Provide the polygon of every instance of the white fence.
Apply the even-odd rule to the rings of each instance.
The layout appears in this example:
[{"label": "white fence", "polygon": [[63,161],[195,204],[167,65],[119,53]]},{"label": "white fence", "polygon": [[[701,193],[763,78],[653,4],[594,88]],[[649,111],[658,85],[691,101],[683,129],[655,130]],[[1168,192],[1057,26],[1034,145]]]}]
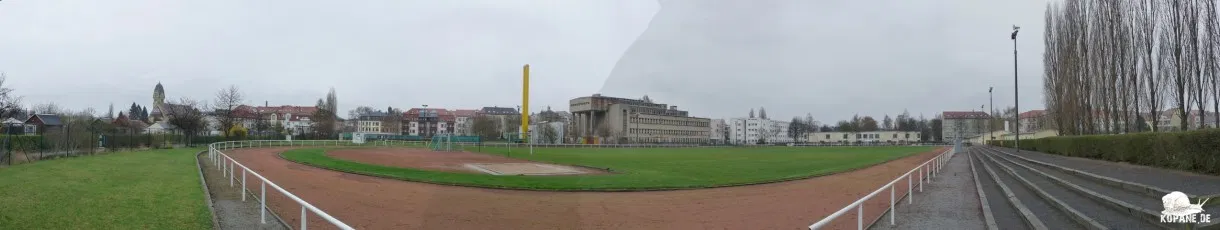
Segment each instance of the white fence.
[{"label": "white fence", "polygon": [[547,147],[570,148],[693,148],[697,147],[702,148],[732,148],[739,147],[743,148],[750,147],[846,147],[858,146],[863,147],[894,146],[951,146],[947,144],[886,144],[882,143],[864,144],[840,144],[836,143],[818,144],[794,144],[790,146],[784,145],[714,145],[692,144],[538,144],[516,143],[454,143],[455,145],[464,146],[504,147]]},{"label": "white fence", "polygon": [[886,189],[890,190],[889,210],[890,216],[890,224],[894,226],[896,213],[895,210],[896,202],[895,189],[894,185],[902,179],[906,178],[908,182],[907,186],[909,195],[908,204],[912,203],[914,199],[913,189],[915,172],[918,171],[918,180],[919,192],[922,192],[925,179],[929,181],[937,175],[943,165],[947,163],[956,152],[956,148],[950,148],[950,149],[923,163],[878,189],[815,223],[809,226],[810,230],[821,229],[839,217],[844,215],[854,208],[858,211],[856,215],[857,229],[863,230],[867,227],[864,222],[864,207],[862,204],[869,199],[877,195]]},{"label": "white fence", "polygon": [[[355,229],[291,193],[227,155],[223,150],[254,147],[309,146],[323,147],[328,146],[426,146],[428,142],[414,141],[395,141],[391,140],[371,141],[361,144],[354,144],[349,140],[253,140],[249,141],[233,141],[212,143],[208,145],[209,158],[224,177],[228,177],[232,187],[239,183],[242,187],[242,201],[246,200],[247,192],[254,193],[246,186],[248,174],[259,180],[260,186],[258,200],[260,208],[260,223],[267,223],[266,189],[269,185],[274,189],[301,206],[300,229],[307,230],[307,215],[311,212],[340,229]],[[914,198],[912,191],[915,172],[919,171],[919,191],[922,191],[924,180],[929,181],[936,176],[940,169],[957,152],[951,149],[923,163],[875,191],[810,226],[809,229],[820,229],[838,217],[843,215],[853,208],[857,208],[857,224],[859,229],[863,229],[863,203],[886,189],[890,189],[890,222],[894,224],[895,189],[893,185],[903,178],[908,178],[908,193],[912,198],[907,200],[909,204]],[[545,147],[604,148],[656,148],[689,147],[741,147],[739,146],[717,146],[670,144],[617,144],[613,145],[601,144],[596,145],[584,144],[536,144],[532,146]],[[480,143],[484,146],[499,147],[524,146],[528,144],[504,143]],[[478,143],[460,144],[466,146],[481,145]],[[237,175],[240,168],[240,179]]]},{"label": "white fence", "polygon": [[[239,182],[242,187],[242,201],[246,201],[248,187],[246,186],[248,174],[259,180],[260,186],[258,199],[260,208],[260,222],[265,224],[267,220],[266,189],[269,186],[300,205],[301,209],[300,224],[299,229],[303,230],[307,229],[307,215],[310,211],[340,229],[349,230],[353,228],[287,191],[261,175],[242,164],[223,152],[223,150],[252,147],[302,146],[362,146],[353,144],[349,141],[325,140],[298,140],[294,141],[280,140],[256,140],[254,141],[234,141],[213,143],[208,145],[209,157],[224,176],[229,178],[230,187]],[[394,142],[372,142],[364,145],[368,146],[397,144]],[[240,169],[240,178],[237,177],[237,169]]]}]

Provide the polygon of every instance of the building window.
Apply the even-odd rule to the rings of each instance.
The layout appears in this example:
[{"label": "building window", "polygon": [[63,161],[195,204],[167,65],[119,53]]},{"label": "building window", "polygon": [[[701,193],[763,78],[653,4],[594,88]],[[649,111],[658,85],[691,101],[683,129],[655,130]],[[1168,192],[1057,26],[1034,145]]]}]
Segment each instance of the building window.
[{"label": "building window", "polygon": [[825,137],[825,139],[830,139],[830,135],[828,134],[826,134]]},{"label": "building window", "polygon": [[906,133],[905,136],[906,139],[909,139],[910,137],[910,133]]},{"label": "building window", "polygon": [[898,135],[895,133],[894,135],[893,133],[893,138],[897,138]]}]

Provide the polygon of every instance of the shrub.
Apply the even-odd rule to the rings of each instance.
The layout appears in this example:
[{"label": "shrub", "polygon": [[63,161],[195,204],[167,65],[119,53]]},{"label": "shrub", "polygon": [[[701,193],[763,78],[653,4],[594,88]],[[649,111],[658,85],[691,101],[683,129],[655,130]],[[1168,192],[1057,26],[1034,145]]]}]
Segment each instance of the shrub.
[{"label": "shrub", "polygon": [[[1060,155],[1129,163],[1164,168],[1182,170],[1206,174],[1220,175],[1220,129],[1208,129],[1184,132],[1141,133],[1114,135],[1066,136],[1024,140],[1019,141],[1021,149]],[[1010,140],[991,140],[987,144],[1012,148],[1015,142]]]},{"label": "shrub", "polygon": [[[8,140],[11,144],[11,150],[17,152],[34,152],[38,151],[43,148],[44,148],[43,137],[39,135],[14,135],[10,136],[0,136],[0,138],[12,138]],[[5,148],[4,151],[8,151]]]},{"label": "shrub", "polygon": [[247,135],[248,134],[248,130],[240,125],[233,125],[229,130],[229,137],[230,137],[234,140],[240,140],[244,139]]}]

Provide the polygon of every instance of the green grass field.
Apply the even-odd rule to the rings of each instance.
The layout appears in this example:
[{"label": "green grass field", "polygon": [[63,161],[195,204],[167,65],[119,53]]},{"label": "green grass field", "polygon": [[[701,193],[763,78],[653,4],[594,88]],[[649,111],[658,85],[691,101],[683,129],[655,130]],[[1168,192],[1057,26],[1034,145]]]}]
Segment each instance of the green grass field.
[{"label": "green grass field", "polygon": [[195,161],[195,154],[202,149],[174,149],[133,152],[123,152],[100,155],[42,161],[0,169],[0,229],[208,229],[212,227],[210,214],[206,204]]},{"label": "green grass field", "polygon": [[413,181],[456,185],[537,190],[580,191],[656,190],[701,188],[763,183],[806,178],[860,168],[934,149],[934,147],[762,147],[740,148],[564,148],[536,148],[533,156],[522,148],[510,149],[484,147],[481,152],[541,162],[607,168],[617,173],[608,175],[545,176],[504,176],[440,172],[375,165],[337,159],[327,156],[322,148],[292,150],[282,153],[283,158],[296,162],[334,170]]}]

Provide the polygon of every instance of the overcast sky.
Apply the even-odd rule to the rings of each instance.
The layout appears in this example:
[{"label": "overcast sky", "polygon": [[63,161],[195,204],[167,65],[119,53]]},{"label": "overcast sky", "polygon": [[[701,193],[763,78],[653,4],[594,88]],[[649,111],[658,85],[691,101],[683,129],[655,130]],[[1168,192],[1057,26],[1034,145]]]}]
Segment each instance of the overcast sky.
[{"label": "overcast sky", "polygon": [[521,65],[531,64],[531,108],[567,110],[568,99],[600,92],[608,96],[638,98],[645,94],[658,102],[676,105],[695,116],[717,118],[744,116],[752,108],[766,106],[770,117],[787,119],[808,113],[827,123],[856,114],[880,116],[907,110],[930,117],[944,110],[970,110],[987,103],[987,86],[996,86],[996,108],[1012,105],[1012,41],[1008,39],[1012,24],[1021,25],[1021,110],[1042,108],[1041,67],[1043,1],[899,0],[867,1],[833,0],[622,0],[610,1],[576,0],[345,1],[153,0],[0,0],[0,70],[9,76],[4,86],[15,89],[27,105],[50,102],[72,109],[92,107],[104,114],[109,103],[125,109],[133,102],[149,106],[154,85],[161,81],[170,99],[186,97],[211,101],[217,89],[238,84],[250,104],[311,105],[334,86],[342,113],[359,105],[408,108],[423,105],[448,108],[512,107],[520,104]]}]

